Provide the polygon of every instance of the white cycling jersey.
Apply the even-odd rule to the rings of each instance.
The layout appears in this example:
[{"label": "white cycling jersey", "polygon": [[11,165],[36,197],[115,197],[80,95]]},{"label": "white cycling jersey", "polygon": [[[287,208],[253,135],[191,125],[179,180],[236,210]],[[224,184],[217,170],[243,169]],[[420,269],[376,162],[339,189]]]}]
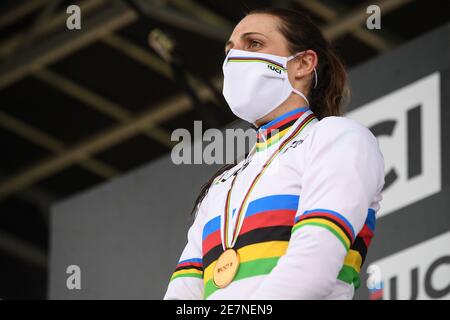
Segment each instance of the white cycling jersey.
[{"label": "white cycling jersey", "polygon": [[[233,167],[216,178],[198,208],[195,220],[188,233],[188,241],[169,283],[164,299],[352,299],[355,290],[360,284],[359,273],[374,233],[376,214],[380,207],[381,193],[384,183],[384,160],[377,140],[370,130],[355,121],[344,117],[330,116],[319,121],[308,106],[291,111],[258,128],[256,144],[248,156]],[[215,262],[224,250],[224,223],[225,201],[234,176],[235,180],[228,204],[232,214],[228,236],[232,234],[236,222],[238,222],[238,236],[232,247],[237,250],[240,262],[238,270],[232,282],[224,288],[217,288],[212,279]],[[264,162],[282,146],[281,150],[261,176],[254,182]],[[243,218],[238,220],[239,209],[249,189],[248,199],[241,210]]]}]

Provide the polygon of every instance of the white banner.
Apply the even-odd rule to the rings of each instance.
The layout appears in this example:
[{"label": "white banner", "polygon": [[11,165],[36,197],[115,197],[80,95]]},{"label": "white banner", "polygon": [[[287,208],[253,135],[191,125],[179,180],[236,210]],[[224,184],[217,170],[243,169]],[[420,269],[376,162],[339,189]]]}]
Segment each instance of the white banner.
[{"label": "white banner", "polygon": [[[378,217],[385,215],[439,192],[441,187],[440,91],[440,74],[436,72],[382,97],[344,115],[355,120],[369,128],[377,127],[376,134],[384,157],[387,177],[390,182],[385,188]],[[419,128],[413,131],[414,126]]]},{"label": "white banner", "polygon": [[398,300],[421,299],[450,299],[450,231],[443,234],[404,250],[374,262],[367,268],[371,274],[368,280],[368,286],[372,293],[372,298],[376,297],[388,300],[394,299]]}]

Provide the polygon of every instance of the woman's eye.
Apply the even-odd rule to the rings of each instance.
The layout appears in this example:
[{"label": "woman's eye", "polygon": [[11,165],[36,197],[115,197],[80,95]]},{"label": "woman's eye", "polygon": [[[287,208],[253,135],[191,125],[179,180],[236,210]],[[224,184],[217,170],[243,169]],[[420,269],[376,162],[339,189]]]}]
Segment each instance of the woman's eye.
[{"label": "woman's eye", "polygon": [[261,43],[257,41],[253,40],[252,42],[251,40],[250,48],[259,48],[261,45]]}]

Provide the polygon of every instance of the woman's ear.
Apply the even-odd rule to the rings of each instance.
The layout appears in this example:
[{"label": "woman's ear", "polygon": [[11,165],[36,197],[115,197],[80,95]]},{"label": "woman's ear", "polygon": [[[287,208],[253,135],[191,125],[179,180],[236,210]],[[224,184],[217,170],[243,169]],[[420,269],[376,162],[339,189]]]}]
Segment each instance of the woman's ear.
[{"label": "woman's ear", "polygon": [[301,54],[294,59],[295,63],[295,80],[299,80],[305,77],[309,79],[314,77],[314,70],[316,67],[318,62],[318,58],[316,52],[312,50],[307,50]]}]

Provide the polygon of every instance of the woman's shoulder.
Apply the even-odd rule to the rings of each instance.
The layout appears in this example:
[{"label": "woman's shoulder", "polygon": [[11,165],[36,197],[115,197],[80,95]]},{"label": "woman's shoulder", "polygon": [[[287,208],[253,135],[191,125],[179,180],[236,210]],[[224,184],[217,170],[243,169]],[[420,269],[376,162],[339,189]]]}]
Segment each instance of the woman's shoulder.
[{"label": "woman's shoulder", "polygon": [[317,127],[323,130],[331,130],[340,132],[351,131],[361,131],[365,132],[370,131],[369,129],[357,121],[344,116],[329,116],[321,119],[318,123]]},{"label": "woman's shoulder", "polygon": [[314,136],[319,136],[320,140],[324,141],[332,139],[340,139],[338,138],[345,134],[350,134],[358,136],[363,139],[371,140],[376,142],[376,138],[370,130],[366,127],[360,123],[352,119],[346,117],[340,116],[329,116],[324,118],[317,122],[314,132]]},{"label": "woman's shoulder", "polygon": [[308,155],[316,155],[325,152],[329,152],[334,155],[329,155],[330,161],[334,161],[332,157],[339,157],[343,155],[348,158],[357,157],[366,160],[370,158],[380,169],[380,176],[384,171],[384,158],[378,140],[370,130],[370,129],[358,122],[349,118],[343,117],[331,116],[324,118],[317,122],[308,146]]}]

